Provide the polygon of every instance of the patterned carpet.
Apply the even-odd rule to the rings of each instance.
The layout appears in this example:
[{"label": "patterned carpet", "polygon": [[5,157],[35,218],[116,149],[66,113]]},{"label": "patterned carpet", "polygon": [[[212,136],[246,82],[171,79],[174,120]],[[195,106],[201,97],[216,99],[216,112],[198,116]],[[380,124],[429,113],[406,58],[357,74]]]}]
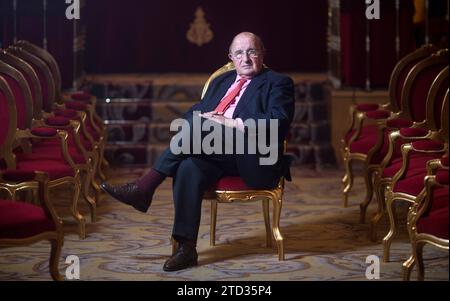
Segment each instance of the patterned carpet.
[{"label": "patterned carpet", "polygon": [[[215,247],[209,246],[209,201],[203,202],[203,213],[198,243],[199,267],[168,273],[162,271],[162,266],[171,251],[170,238],[172,223],[171,180],[167,180],[160,188],[148,213],[142,214],[105,196],[98,206],[98,222],[88,225],[88,238],[79,241],[75,225],[66,225],[65,245],[60,263],[61,273],[65,275],[65,257],[76,254],[80,260],[80,280],[290,280],[367,280],[365,274],[367,266],[366,257],[370,255],[380,256],[380,280],[401,280],[401,264],[409,256],[410,248],[405,227],[401,228],[401,234],[395,240],[392,246],[391,263],[381,262],[382,248],[381,243],[371,243],[367,237],[367,225],[358,223],[359,209],[358,203],[363,198],[364,186],[360,179],[356,180],[349,207],[343,209],[340,192],[342,171],[335,170],[319,171],[299,169],[293,171],[294,181],[286,185],[281,221],[281,230],[285,240],[286,261],[278,261],[276,248],[268,249],[264,247],[264,227],[260,202],[247,204],[219,204],[216,243]],[[0,249],[0,280],[49,280],[48,265],[49,243],[44,242],[28,247]],[[426,280],[449,280],[449,253],[426,246],[424,251],[426,263],[425,274]],[[139,169],[120,169],[109,172],[112,182],[120,183],[137,177],[145,170]],[[61,214],[67,201],[62,198],[68,191],[60,191],[55,194]],[[386,221],[380,227],[379,236],[385,235]],[[406,208],[400,208],[399,213],[404,215]],[[415,270],[411,278],[416,279]],[[371,205],[369,213],[375,210]],[[86,214],[87,209],[81,206]]]}]

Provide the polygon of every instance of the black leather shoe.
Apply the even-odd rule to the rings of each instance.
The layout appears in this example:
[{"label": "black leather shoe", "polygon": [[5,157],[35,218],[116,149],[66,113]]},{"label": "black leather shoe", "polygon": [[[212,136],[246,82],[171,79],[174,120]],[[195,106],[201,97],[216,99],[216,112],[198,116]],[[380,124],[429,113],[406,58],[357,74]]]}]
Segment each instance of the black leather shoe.
[{"label": "black leather shoe", "polygon": [[104,182],[99,186],[106,192],[119,201],[128,205],[132,206],[136,209],[141,212],[146,212],[150,206],[152,200],[141,193],[135,183],[128,183],[123,185],[117,186],[112,186],[105,182]]},{"label": "black leather shoe", "polygon": [[197,265],[198,261],[198,255],[194,244],[185,243],[179,245],[177,252],[170,258],[166,261],[162,269],[167,272],[180,270],[188,268]]}]

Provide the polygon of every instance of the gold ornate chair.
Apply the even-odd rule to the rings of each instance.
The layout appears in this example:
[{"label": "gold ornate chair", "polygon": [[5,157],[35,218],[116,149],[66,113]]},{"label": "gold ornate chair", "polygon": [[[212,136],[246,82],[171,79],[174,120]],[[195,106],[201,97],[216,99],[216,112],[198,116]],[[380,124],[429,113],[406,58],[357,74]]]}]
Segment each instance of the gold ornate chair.
[{"label": "gold ornate chair", "polygon": [[402,91],[402,104],[403,112],[413,123],[410,127],[406,127],[396,130],[391,130],[385,142],[387,151],[379,164],[370,166],[374,173],[373,183],[377,204],[377,212],[372,217],[370,222],[369,235],[372,241],[376,241],[377,237],[376,229],[379,222],[384,215],[386,199],[385,196],[385,189],[392,181],[394,175],[400,169],[402,161],[401,151],[400,149],[401,145],[413,141],[431,138],[440,130],[441,107],[445,96],[445,92],[448,87],[448,56],[447,51],[439,51],[417,64],[409,73]]},{"label": "gold ornate chair", "polygon": [[[235,177],[227,176],[220,179],[215,188],[205,192],[204,199],[211,199],[211,213],[210,236],[210,245],[215,246],[215,237],[218,203],[247,202],[262,200],[263,213],[266,233],[266,247],[272,247],[272,235],[274,236],[278,250],[278,256],[279,260],[285,260],[283,237],[280,230],[280,217],[282,205],[282,201],[284,186],[284,177],[281,177],[276,188],[269,190],[256,190],[248,188],[240,177]],[[231,61],[213,73],[208,79],[203,89],[202,98],[205,94],[209,85],[214,78],[228,71],[236,69]],[[273,219],[272,226],[270,225],[269,206],[269,201],[272,201],[273,207]],[[173,253],[175,250],[175,244],[173,244]],[[286,149],[286,140],[283,145]]]},{"label": "gold ornate chair", "polygon": [[354,161],[362,161],[364,165],[364,169],[363,174],[366,187],[366,196],[363,202],[360,203],[360,223],[365,223],[366,210],[373,197],[373,186],[372,177],[376,169],[385,153],[385,148],[383,148],[383,143],[388,132],[387,131],[411,126],[412,123],[404,113],[404,109],[401,104],[401,92],[409,72],[414,66],[437,50],[433,45],[425,45],[424,46],[409,54],[402,58],[396,65],[391,74],[389,85],[389,102],[385,104],[381,105],[370,103],[359,104],[350,107],[351,123],[350,127],[341,141],[342,145],[341,150],[345,169],[345,173],[342,179],[343,189],[343,206],[347,207],[349,193],[353,185],[353,165]]},{"label": "gold ornate chair", "polygon": [[[50,127],[68,132],[68,146],[69,154],[73,160],[76,167],[83,173],[82,182],[83,183],[81,192],[90,209],[92,222],[96,220],[96,200],[91,197],[89,193],[93,175],[93,162],[96,157],[96,153],[92,151],[87,151],[81,142],[80,131],[82,123],[76,120],[72,120],[62,117],[56,117],[48,115],[44,119],[42,112],[42,93],[38,78],[33,69],[26,61],[0,50],[0,66],[5,67],[1,70],[10,76],[10,84],[16,83],[15,88],[11,88],[16,96],[16,106],[18,108],[18,116],[24,113],[27,122],[25,126],[30,129],[37,127]],[[33,152],[33,156],[43,159],[50,159],[59,157],[60,153],[60,144],[48,140],[46,141],[32,141],[28,144],[29,148],[25,153],[29,153]],[[23,105],[17,105],[20,93],[23,95]],[[85,112],[78,112],[81,121],[86,118]]]},{"label": "gold ornate chair", "polygon": [[442,102],[440,129],[432,133],[424,139],[401,145],[402,158],[400,170],[393,176],[392,181],[386,188],[386,209],[389,219],[389,223],[390,227],[389,231],[383,239],[383,261],[389,261],[390,246],[394,237],[397,232],[397,222],[395,210],[395,202],[401,201],[413,204],[420,195],[424,193],[425,189],[423,180],[427,173],[426,164],[431,160],[441,157],[444,153],[448,152],[448,139],[449,131],[448,124],[449,120],[448,113],[449,115],[448,104],[449,92],[448,85],[443,104]]},{"label": "gold ornate chair", "polygon": [[[48,181],[48,177],[45,173],[37,172],[32,172],[20,175],[23,180],[24,176],[28,182],[32,181],[37,184],[39,193],[40,206],[33,204],[17,201],[0,199],[0,247],[15,247],[29,245],[44,240],[48,240],[51,245],[51,249],[49,263],[51,277],[55,280],[63,280],[58,268],[61,251],[64,241],[64,236],[62,220],[58,216],[52,204],[48,198],[48,191],[46,188]],[[19,188],[25,184],[17,180],[14,175],[3,174],[0,170],[0,191],[5,190],[9,191],[12,188]]]},{"label": "gold ornate chair", "polygon": [[104,181],[106,177],[102,169],[108,167],[109,163],[105,160],[103,155],[106,141],[106,128],[102,119],[98,115],[95,110],[96,101],[96,97],[86,92],[64,93],[61,92],[62,86],[62,80],[60,70],[58,64],[52,54],[46,50],[28,41],[20,40],[14,45],[44,61],[45,62],[51,73],[54,83],[56,96],[55,99],[57,103],[76,110],[83,111],[88,115],[85,122],[90,134],[95,142],[98,144],[99,152],[99,162],[97,168],[98,176]]},{"label": "gold ornate chair", "polygon": [[[96,174],[101,178],[100,171],[102,170],[99,168],[104,141],[92,125],[91,121],[93,105],[83,102],[74,101],[64,105],[57,104],[60,99],[60,86],[60,81],[55,80],[52,70],[46,62],[39,57],[20,47],[14,46],[9,48],[4,52],[8,55],[20,59],[29,65],[33,70],[33,74],[28,74],[29,77],[37,76],[41,88],[43,101],[42,106],[43,116],[46,118],[51,117],[64,118],[80,122],[80,135],[81,141],[85,150],[89,155],[92,161],[94,173],[92,175],[90,181],[95,193],[95,200],[99,200],[101,191],[100,187],[96,180]],[[45,124],[49,127],[56,127],[56,125]]]},{"label": "gold ornate chair", "polygon": [[412,253],[408,260],[403,263],[403,280],[410,280],[411,271],[416,263],[418,267],[418,280],[424,280],[423,248],[426,244],[430,244],[448,252],[449,248],[449,189],[448,174],[449,170],[448,161],[448,153],[443,158],[429,161],[427,165],[427,175],[424,180],[425,184],[425,189],[423,193],[419,195],[409,209],[407,220],[407,226],[412,247]]},{"label": "gold ornate chair", "polygon": [[[51,128],[41,127],[30,129],[25,126],[26,120],[24,110],[16,110],[15,95],[11,89],[7,81],[0,75],[0,123],[1,127],[0,136],[0,169],[4,173],[11,175],[22,182],[22,185],[16,186],[5,186],[12,198],[15,198],[16,192],[37,189],[36,181],[28,180],[26,174],[30,172],[41,171],[48,174],[49,179],[45,184],[45,189],[49,189],[68,184],[73,187],[71,212],[78,225],[79,233],[80,238],[85,238],[86,234],[85,225],[85,218],[78,210],[77,205],[80,192],[80,172],[73,161],[69,153],[68,146],[68,135],[66,131],[58,130]],[[27,140],[55,140],[60,146],[61,156],[50,159],[43,159],[35,157],[33,153],[23,153],[17,154],[14,152],[16,147]],[[7,68],[0,64],[0,67]]]}]

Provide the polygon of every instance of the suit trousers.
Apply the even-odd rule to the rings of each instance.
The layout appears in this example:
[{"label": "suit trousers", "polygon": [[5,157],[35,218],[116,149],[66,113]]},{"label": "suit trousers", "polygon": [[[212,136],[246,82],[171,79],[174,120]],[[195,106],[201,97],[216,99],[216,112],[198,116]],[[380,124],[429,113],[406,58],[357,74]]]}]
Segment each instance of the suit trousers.
[{"label": "suit trousers", "polygon": [[204,192],[219,180],[222,176],[239,176],[235,156],[230,154],[173,154],[169,147],[167,148],[152,167],[159,172],[173,178],[173,195],[175,214],[172,235],[177,241],[187,239],[196,241],[200,224],[201,216],[201,207]]}]

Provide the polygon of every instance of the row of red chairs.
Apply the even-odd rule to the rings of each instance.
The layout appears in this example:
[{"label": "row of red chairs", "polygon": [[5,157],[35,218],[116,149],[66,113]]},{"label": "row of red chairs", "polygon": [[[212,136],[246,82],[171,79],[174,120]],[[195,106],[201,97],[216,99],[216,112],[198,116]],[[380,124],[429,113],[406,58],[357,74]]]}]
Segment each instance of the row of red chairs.
[{"label": "row of red chairs", "polygon": [[79,212],[78,201],[80,193],[89,207],[92,222],[96,221],[96,209],[101,190],[98,182],[106,179],[104,170],[108,165],[103,155],[106,138],[103,120],[95,112],[95,97],[84,92],[62,94],[61,89],[61,77],[58,65],[52,55],[44,49],[26,41],[20,41],[15,45],[0,51],[0,197],[17,200],[18,196],[31,198],[34,203],[0,200],[0,246],[12,246],[32,243],[38,240],[47,239],[51,242],[50,270],[53,279],[60,280],[57,265],[64,238],[61,219],[57,214],[49,197],[51,189],[69,184],[73,189],[70,211],[78,226],[78,232],[81,239],[86,238],[86,218]]},{"label": "row of red chairs", "polygon": [[[382,105],[372,104],[360,104],[351,107],[352,125],[342,140],[342,150],[345,172],[343,183],[344,207],[348,202],[348,196],[353,184],[353,176],[352,165],[354,161],[363,161],[363,173],[366,186],[366,198],[360,205],[360,222],[364,224],[367,208],[375,195],[378,206],[376,214],[371,218],[369,236],[374,242],[377,238],[376,226],[386,213],[389,218],[390,228],[383,240],[384,251],[382,260],[389,261],[389,251],[392,240],[397,231],[397,222],[394,203],[400,201],[416,204],[420,207],[424,199],[429,199],[433,204],[433,197],[426,195],[425,178],[432,175],[427,173],[427,163],[438,159],[445,170],[448,166],[448,96],[449,91],[448,76],[448,49],[439,50],[430,45],[426,45],[399,60],[392,73],[389,86],[390,102]],[[433,235],[446,239],[446,245],[441,243],[441,247],[448,249],[448,219],[432,219],[422,211],[415,221],[420,224],[423,219],[435,224],[425,228]],[[446,181],[440,183],[446,187],[447,198],[446,204],[448,208],[448,176]],[[447,228],[444,232],[437,229]]]}]

